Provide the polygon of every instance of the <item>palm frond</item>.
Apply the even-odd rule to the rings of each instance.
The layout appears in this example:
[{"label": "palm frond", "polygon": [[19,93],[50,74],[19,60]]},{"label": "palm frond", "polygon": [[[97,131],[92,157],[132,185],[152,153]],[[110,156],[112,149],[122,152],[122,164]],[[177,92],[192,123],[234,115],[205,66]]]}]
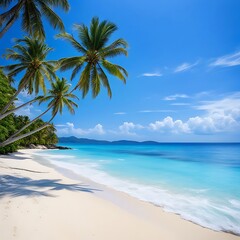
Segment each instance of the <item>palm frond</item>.
[{"label": "palm frond", "polygon": [[92,41],[89,34],[88,27],[83,24],[81,25],[75,24],[74,27],[78,32],[78,36],[81,41],[83,46],[84,46],[85,49],[93,49]]},{"label": "palm frond", "polygon": [[90,76],[91,68],[91,64],[88,63],[84,69],[80,77],[80,79],[76,86],[77,87],[79,87],[82,91],[82,97],[84,98],[87,94],[89,90],[90,84]]},{"label": "palm frond", "polygon": [[68,0],[48,0],[47,2],[53,6],[54,7],[59,7],[63,9],[63,10],[67,12],[68,10],[69,12],[70,6],[68,2]]},{"label": "palm frond", "polygon": [[75,40],[73,36],[67,33],[59,33],[61,34],[57,34],[56,36],[57,40],[58,38],[66,40],[70,42],[71,44],[76,50],[81,52],[82,53],[86,53],[87,51],[79,42]]},{"label": "palm frond", "polygon": [[4,7],[8,7],[12,2],[14,0],[1,0],[0,5],[0,6]]},{"label": "palm frond", "polygon": [[[2,26],[2,24],[7,22],[8,21],[12,18],[15,13],[16,15],[17,7],[18,9],[18,4],[15,5],[11,8],[5,12],[1,14],[0,15],[0,26]],[[0,7],[2,5],[3,7],[4,5],[4,7],[8,5],[9,4],[5,5],[3,2],[3,6],[2,4],[2,0],[0,3]]]},{"label": "palm frond", "polygon": [[66,97],[75,99],[79,100],[79,99],[75,94],[69,93],[70,94],[66,94]]},{"label": "palm frond", "polygon": [[127,48],[128,46],[128,44],[124,39],[120,38],[114,41],[114,42],[107,46],[101,49],[104,51],[106,51],[114,49],[120,47]]},{"label": "palm frond", "polygon": [[102,49],[101,48],[105,47],[105,46],[109,40],[109,39],[113,33],[117,30],[117,26],[113,23],[107,21],[103,21],[99,26],[98,33],[98,49]]},{"label": "palm frond", "polygon": [[12,69],[14,70],[9,70],[7,75],[9,76],[7,77],[14,77],[15,76],[26,69],[26,67],[24,66],[16,68]]},{"label": "palm frond", "polygon": [[52,99],[54,97],[52,95],[48,95],[46,96],[39,96],[39,102],[38,100],[39,104],[39,105],[44,102],[46,102]]},{"label": "palm frond", "polygon": [[92,93],[93,98],[97,98],[95,97],[99,94],[100,90],[100,86],[101,84],[100,82],[100,78],[97,71],[97,67],[95,65],[92,69],[91,79],[91,83]]},{"label": "palm frond", "polygon": [[116,48],[114,49],[102,52],[101,55],[103,58],[112,57],[118,56],[119,55],[123,55],[127,56],[128,54],[127,50],[123,48]]},{"label": "palm frond", "polygon": [[[69,99],[64,98],[63,101],[66,106],[71,114],[74,114],[75,112],[73,106],[73,104],[71,104]],[[77,107],[77,104],[76,105]]]},{"label": "palm frond", "polygon": [[23,14],[22,27],[24,31],[29,32],[31,36],[37,37],[41,39],[44,39],[45,37],[45,32],[43,26],[43,24],[41,18],[41,13],[33,1],[26,1],[24,5],[23,6]]},{"label": "palm frond", "polygon": [[113,64],[106,60],[104,60],[103,59],[102,64],[107,71],[111,74],[117,77],[125,83],[126,83],[126,81],[127,71],[123,68],[117,65]]},{"label": "palm frond", "polygon": [[65,71],[71,69],[75,67],[83,64],[85,59],[85,57],[67,57],[69,58],[64,58],[59,60],[59,67],[61,71]]},{"label": "palm frond", "polygon": [[108,94],[108,95],[111,99],[112,95],[112,93],[111,89],[107,76],[99,64],[98,64],[97,68],[99,76],[104,87],[107,88]]},{"label": "palm frond", "polygon": [[60,31],[64,31],[64,25],[61,19],[47,4],[43,1],[39,1],[39,6],[40,4],[42,14],[47,18],[49,22],[55,30],[56,28],[59,29]]},{"label": "palm frond", "polygon": [[73,70],[71,75],[71,79],[72,81],[74,77],[78,74],[82,67],[84,63],[83,63],[76,65]]}]

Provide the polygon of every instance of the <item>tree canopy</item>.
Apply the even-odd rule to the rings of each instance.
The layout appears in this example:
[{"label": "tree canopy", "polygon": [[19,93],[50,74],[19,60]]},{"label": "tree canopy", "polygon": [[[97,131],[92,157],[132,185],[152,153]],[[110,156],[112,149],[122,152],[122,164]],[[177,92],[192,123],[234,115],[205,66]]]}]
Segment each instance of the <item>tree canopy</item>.
[{"label": "tree canopy", "polygon": [[[47,145],[56,144],[58,141],[54,126],[53,125],[29,136],[4,147],[0,147],[0,154],[4,154],[16,151],[20,147],[25,147],[31,144],[42,144]],[[30,122],[29,116],[21,116],[23,115],[18,116],[14,114],[10,114],[10,115],[0,121],[0,143],[6,140],[18,130]],[[10,84],[9,80],[3,73],[0,69],[0,111],[4,107],[9,100],[16,91]],[[32,131],[45,123],[43,120],[39,119],[38,120],[25,129],[24,132],[25,133]],[[13,102],[10,108],[13,108],[14,106]]]}]

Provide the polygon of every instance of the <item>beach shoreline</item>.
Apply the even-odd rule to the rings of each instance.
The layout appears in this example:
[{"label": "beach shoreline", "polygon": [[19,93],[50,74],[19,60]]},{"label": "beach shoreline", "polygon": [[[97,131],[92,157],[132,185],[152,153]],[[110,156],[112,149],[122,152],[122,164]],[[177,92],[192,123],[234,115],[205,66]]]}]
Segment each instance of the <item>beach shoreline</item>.
[{"label": "beach shoreline", "polygon": [[161,208],[134,198],[126,194],[109,188],[100,184],[95,183],[70,171],[52,166],[48,166],[35,159],[32,153],[40,150],[21,150],[17,153],[9,156],[0,156],[0,174],[2,185],[0,195],[0,212],[3,212],[0,225],[3,229],[0,234],[0,238],[4,240],[13,239],[102,239],[153,239],[165,239],[169,240],[178,239],[197,239],[225,240],[232,239],[240,239],[238,236],[222,232],[218,232],[205,228],[181,218],[180,216],[173,213],[166,212]]}]

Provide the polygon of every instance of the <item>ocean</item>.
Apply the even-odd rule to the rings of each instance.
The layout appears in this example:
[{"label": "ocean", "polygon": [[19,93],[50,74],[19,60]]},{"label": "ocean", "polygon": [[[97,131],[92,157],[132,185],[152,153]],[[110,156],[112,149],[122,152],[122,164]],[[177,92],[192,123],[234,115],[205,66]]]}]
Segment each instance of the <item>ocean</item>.
[{"label": "ocean", "polygon": [[96,182],[126,193],[141,200],[146,201],[161,207],[166,211],[178,214],[185,219],[214,230],[230,232],[235,234],[240,235],[240,144],[222,144],[194,144],[180,143],[176,144],[172,143],[146,145],[142,144],[120,145],[82,145],[69,143],[62,146],[70,146],[73,150],[64,150],[60,151],[52,150],[47,150],[38,154],[49,160],[55,165],[69,169],[78,174]]}]

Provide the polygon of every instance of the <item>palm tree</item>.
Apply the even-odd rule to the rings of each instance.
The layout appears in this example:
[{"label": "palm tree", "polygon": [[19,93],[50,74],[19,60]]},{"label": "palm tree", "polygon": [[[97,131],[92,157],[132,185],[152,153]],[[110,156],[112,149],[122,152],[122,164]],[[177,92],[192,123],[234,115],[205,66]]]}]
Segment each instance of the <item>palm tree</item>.
[{"label": "palm tree", "polygon": [[74,99],[78,99],[78,97],[72,93],[70,91],[70,85],[64,77],[61,81],[58,77],[56,81],[52,83],[52,87],[47,96],[43,97],[40,101],[40,103],[48,101],[51,101],[48,103],[48,107],[52,107],[52,116],[53,116],[51,120],[55,117],[58,112],[62,115],[63,109],[65,105],[71,114],[75,114],[74,107],[75,107],[79,106],[76,103],[71,100],[71,98]]},{"label": "palm tree", "polygon": [[49,81],[56,77],[55,72],[55,66],[54,61],[47,61],[46,58],[48,54],[53,49],[48,47],[45,43],[39,40],[33,38],[25,37],[24,39],[20,39],[16,40],[16,45],[11,49],[7,49],[6,58],[18,61],[20,63],[12,64],[2,68],[7,71],[10,78],[24,71],[24,75],[19,84],[17,90],[8,103],[2,110],[0,114],[0,120],[2,115],[6,112],[18,95],[23,89],[27,89],[29,94],[32,94],[35,90],[35,94],[38,94],[40,87],[46,93],[45,80],[46,77]]},{"label": "palm tree", "polygon": [[[49,101],[47,110],[45,111],[37,117],[24,126],[10,137],[2,143],[0,143],[0,147],[3,147],[10,144],[23,138],[31,135],[47,127],[52,126],[50,123],[58,113],[62,114],[64,106],[66,106],[72,115],[73,114],[75,113],[74,108],[78,106],[76,103],[71,100],[72,99],[78,99],[77,96],[70,92],[70,85],[68,84],[66,79],[62,78],[62,80],[61,80],[57,78],[55,82],[52,83],[52,87],[49,91],[47,96],[42,97],[40,101],[40,103],[44,102]],[[52,115],[49,121],[42,126],[34,130],[19,136],[18,135],[24,130],[41,117],[49,111],[51,110],[52,108]]]},{"label": "palm tree", "polygon": [[0,27],[2,27],[0,33],[0,39],[21,15],[22,21],[22,29],[31,35],[43,39],[45,38],[45,32],[43,26],[42,20],[42,16],[44,16],[52,26],[55,30],[56,28],[64,31],[64,26],[62,21],[60,18],[53,10],[54,7],[59,7],[65,11],[69,11],[69,5],[68,0],[9,0],[0,0],[0,7],[8,7],[11,3],[15,3],[9,10],[4,13],[0,14]]},{"label": "palm tree", "polygon": [[76,50],[80,52],[80,56],[71,57],[60,59],[59,64],[60,70],[64,71],[66,70],[73,69],[71,77],[71,80],[78,74],[83,67],[84,68],[79,77],[79,80],[76,86],[73,90],[79,89],[82,90],[83,99],[87,94],[91,86],[92,91],[92,95],[94,98],[99,94],[101,85],[107,88],[109,97],[111,98],[112,94],[107,75],[104,70],[123,81],[125,83],[128,75],[127,71],[122,67],[108,61],[107,58],[123,55],[127,56],[127,42],[121,38],[116,40],[107,46],[110,37],[117,29],[116,25],[108,21],[99,22],[99,18],[92,18],[90,29],[84,25],[75,25],[78,35],[80,41],[79,42],[71,35],[67,33],[62,33],[57,35],[57,38],[61,38],[68,41]]}]

